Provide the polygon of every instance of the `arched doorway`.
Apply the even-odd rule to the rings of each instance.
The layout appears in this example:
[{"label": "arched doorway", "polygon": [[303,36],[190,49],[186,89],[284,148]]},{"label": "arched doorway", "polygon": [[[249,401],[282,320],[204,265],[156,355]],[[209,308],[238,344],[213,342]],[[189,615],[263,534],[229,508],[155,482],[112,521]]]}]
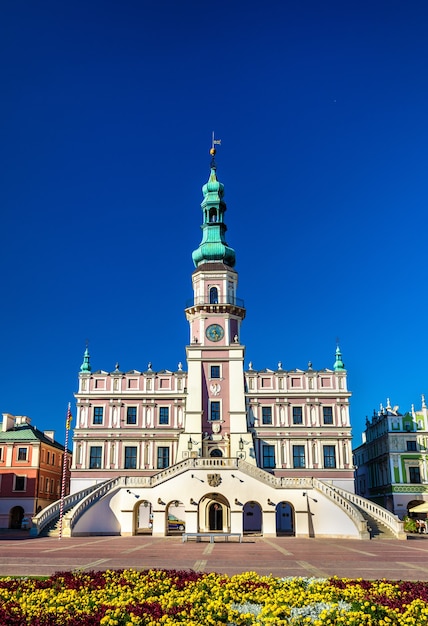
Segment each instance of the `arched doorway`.
[{"label": "arched doorway", "polygon": [[216,493],[210,493],[203,497],[200,502],[199,509],[199,532],[230,532],[230,506],[228,501],[223,495]]},{"label": "arched doorway", "polygon": [[209,531],[216,532],[223,532],[223,509],[222,505],[216,502],[211,502],[208,508]]},{"label": "arched doorway", "polygon": [[10,510],[9,515],[9,528],[12,529],[20,529],[21,527],[22,520],[24,516],[24,509],[20,506],[15,506]]},{"label": "arched doorway", "polygon": [[175,535],[180,534],[185,531],[185,507],[183,503],[177,500],[175,500],[168,505],[166,509],[166,524],[165,535]]},{"label": "arched doorway", "polygon": [[135,511],[135,534],[152,534],[153,519],[152,510],[152,506],[150,502],[146,500],[136,503],[134,511]]},{"label": "arched doorway", "polygon": [[250,501],[245,504],[243,508],[243,534],[261,534],[262,530],[262,510],[260,504],[254,501]]},{"label": "arched doorway", "polygon": [[295,536],[294,513],[294,509],[289,502],[282,501],[277,504],[276,509],[276,533],[278,536],[283,535]]}]

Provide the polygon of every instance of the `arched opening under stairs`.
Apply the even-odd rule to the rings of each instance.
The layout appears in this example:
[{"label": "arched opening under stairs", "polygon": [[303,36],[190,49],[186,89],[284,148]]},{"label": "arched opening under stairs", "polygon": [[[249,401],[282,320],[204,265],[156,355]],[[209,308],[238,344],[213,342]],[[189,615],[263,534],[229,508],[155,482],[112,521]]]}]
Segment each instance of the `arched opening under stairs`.
[{"label": "arched opening under stairs", "polygon": [[183,503],[178,500],[170,502],[166,508],[166,518],[165,522],[166,526],[165,531],[165,535],[178,535],[185,531],[185,507]]},{"label": "arched opening under stairs", "polygon": [[9,528],[12,529],[20,529],[21,527],[22,520],[24,516],[24,509],[20,506],[15,506],[10,510],[9,515]]},{"label": "arched opening under stairs", "polygon": [[254,501],[250,501],[244,504],[243,511],[243,534],[262,534],[262,509],[259,503]]},{"label": "arched opening under stairs", "polygon": [[291,536],[295,536],[295,522],[294,507],[290,503],[285,501],[280,501],[276,506],[276,532],[277,536],[281,536],[286,535]]},{"label": "arched opening under stairs", "polygon": [[200,500],[199,511],[199,532],[230,532],[230,505],[228,501],[223,495],[216,493],[211,493],[206,495]]},{"label": "arched opening under stairs", "polygon": [[152,508],[152,504],[147,500],[143,500],[136,503],[134,510],[134,534],[145,534],[149,535],[152,534],[153,520]]}]

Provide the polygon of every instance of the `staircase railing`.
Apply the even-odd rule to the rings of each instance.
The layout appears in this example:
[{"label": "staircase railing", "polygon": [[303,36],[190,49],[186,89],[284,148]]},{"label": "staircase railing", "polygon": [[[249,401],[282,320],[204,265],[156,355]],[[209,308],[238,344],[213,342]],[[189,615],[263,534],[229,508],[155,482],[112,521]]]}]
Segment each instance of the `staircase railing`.
[{"label": "staircase railing", "polygon": [[397,539],[407,539],[407,536],[404,530],[404,524],[400,518],[386,509],[361,496],[340,488],[334,487],[333,489],[344,498],[360,509],[364,511],[372,517],[378,522],[386,526]]},{"label": "staircase railing", "polygon": [[72,509],[68,511],[63,520],[63,536],[71,536],[71,532],[73,527],[84,512],[96,501],[100,500],[104,495],[112,490],[125,484],[126,478],[122,477],[118,477],[104,483],[97,485],[95,489],[88,494],[83,496],[79,502]]},{"label": "staircase railing", "polygon": [[367,526],[367,522],[359,510],[350,500],[345,497],[334,487],[315,478],[313,478],[313,487],[324,495],[342,509],[351,518],[358,530],[361,539],[370,539],[370,534]]},{"label": "staircase railing", "polygon": [[[32,526],[30,530],[30,536],[38,536],[45,527],[60,516],[61,500],[57,500],[46,507],[35,516],[32,519]],[[88,487],[81,491],[66,496],[63,501],[63,511],[66,512],[73,508],[81,499],[88,495],[99,487],[99,484]]]}]

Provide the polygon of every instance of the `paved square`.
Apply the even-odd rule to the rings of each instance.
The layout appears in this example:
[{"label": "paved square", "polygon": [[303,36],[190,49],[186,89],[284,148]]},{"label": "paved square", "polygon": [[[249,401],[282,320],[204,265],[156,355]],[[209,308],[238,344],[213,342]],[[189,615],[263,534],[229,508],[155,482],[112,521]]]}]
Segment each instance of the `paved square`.
[{"label": "paved square", "polygon": [[225,543],[194,542],[182,543],[180,536],[161,538],[146,536],[124,537],[77,537],[60,539],[51,537],[30,538],[26,535],[0,535],[0,575],[47,575],[66,570],[100,570],[124,568],[145,569],[151,568],[188,569],[200,571],[224,573],[231,575],[245,571],[254,571],[261,575],[288,576],[313,576],[326,577],[336,575],[340,577],[376,579],[383,578],[398,580],[419,580],[428,581],[428,537],[411,536],[408,541],[388,540],[377,540],[367,541],[334,539],[299,539],[291,537],[244,537],[242,544],[232,541]]}]

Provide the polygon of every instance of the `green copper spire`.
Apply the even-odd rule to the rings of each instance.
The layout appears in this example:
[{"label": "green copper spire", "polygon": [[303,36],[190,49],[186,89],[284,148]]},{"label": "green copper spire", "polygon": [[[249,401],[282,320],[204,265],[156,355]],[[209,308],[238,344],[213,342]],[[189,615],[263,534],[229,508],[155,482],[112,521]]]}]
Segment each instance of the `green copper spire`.
[{"label": "green copper spire", "polygon": [[91,372],[90,359],[90,355],[87,346],[84,355],[84,359],[80,369],[81,372],[86,373]]},{"label": "green copper spire", "polygon": [[235,264],[235,251],[226,244],[225,235],[227,228],[224,222],[224,214],[226,210],[226,205],[223,200],[224,192],[224,185],[217,180],[215,157],[216,151],[213,145],[210,151],[212,156],[210,177],[208,181],[202,188],[204,198],[201,204],[203,215],[203,223],[201,227],[203,233],[202,240],[198,248],[192,253],[192,259],[196,268],[205,263],[219,262],[233,268]]},{"label": "green copper spire", "polygon": [[336,350],[336,358],[334,366],[334,370],[337,371],[341,371],[345,370],[345,367],[342,358],[342,353],[341,353],[339,345],[337,345]]}]

